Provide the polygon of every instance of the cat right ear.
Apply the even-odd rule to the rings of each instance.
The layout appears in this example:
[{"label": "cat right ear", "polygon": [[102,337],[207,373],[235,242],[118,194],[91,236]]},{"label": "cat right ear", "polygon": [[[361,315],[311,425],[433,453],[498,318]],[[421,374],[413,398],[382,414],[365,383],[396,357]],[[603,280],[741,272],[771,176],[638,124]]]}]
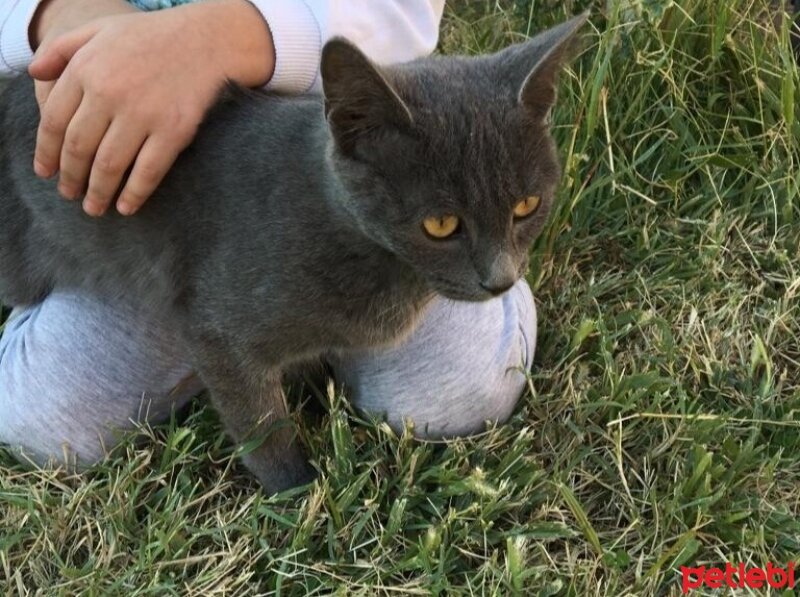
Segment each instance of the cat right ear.
[{"label": "cat right ear", "polygon": [[322,53],[321,70],[325,103],[325,114],[332,132],[341,150],[347,154],[352,154],[358,140],[362,135],[388,125],[403,130],[413,125],[413,118],[408,108],[381,72],[358,48],[344,38],[334,38],[325,45]]},{"label": "cat right ear", "polygon": [[499,55],[514,75],[511,80],[516,79],[519,104],[524,107],[536,120],[545,120],[556,99],[556,88],[559,74],[574,53],[580,30],[588,19],[588,11],[579,15],[536,36],[528,42],[514,46]]}]

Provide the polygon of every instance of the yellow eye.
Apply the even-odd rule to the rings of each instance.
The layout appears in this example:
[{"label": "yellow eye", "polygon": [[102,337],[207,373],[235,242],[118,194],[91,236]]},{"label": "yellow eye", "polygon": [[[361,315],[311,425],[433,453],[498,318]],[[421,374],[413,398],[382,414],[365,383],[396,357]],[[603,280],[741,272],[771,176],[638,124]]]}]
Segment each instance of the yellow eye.
[{"label": "yellow eye", "polygon": [[456,232],[459,226],[459,218],[452,215],[445,215],[443,216],[432,217],[426,218],[423,222],[423,226],[428,235],[435,239],[444,239],[450,236]]},{"label": "yellow eye", "polygon": [[533,195],[519,202],[515,207],[513,213],[516,218],[523,218],[528,216],[535,212],[539,208],[541,201],[540,196]]}]

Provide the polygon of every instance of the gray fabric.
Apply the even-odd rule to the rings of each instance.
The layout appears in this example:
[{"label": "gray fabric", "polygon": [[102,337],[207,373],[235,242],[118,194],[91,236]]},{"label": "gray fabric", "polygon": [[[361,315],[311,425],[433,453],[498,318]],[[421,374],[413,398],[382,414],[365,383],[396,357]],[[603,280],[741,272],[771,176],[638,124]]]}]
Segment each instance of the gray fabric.
[{"label": "gray fabric", "polygon": [[[0,340],[0,442],[22,449],[28,457],[40,462],[52,458],[62,461],[77,456],[83,464],[98,460],[116,443],[119,429],[130,429],[135,422],[158,423],[202,389],[192,374],[185,351],[170,323],[129,304],[107,304],[75,292],[55,292],[38,306],[15,310]],[[436,301],[415,333],[402,346],[377,353],[350,354],[331,363],[355,406],[385,418],[397,430],[407,419],[413,420],[418,435],[425,437],[457,436],[481,430],[486,420],[503,421],[510,415],[527,383],[521,369],[531,367],[536,337],[536,315],[533,297],[523,280],[504,296],[484,303],[458,303],[443,299]]]},{"label": "gray fabric", "polygon": [[521,280],[505,295],[487,302],[457,302],[441,299],[434,304],[412,336],[398,347],[382,351],[354,353],[332,362],[338,381],[344,384],[346,394],[354,405],[363,410],[384,416],[394,429],[402,428],[404,421],[412,419],[417,435],[430,438],[461,436],[485,430],[485,421],[505,421],[510,415],[524,389],[526,379],[523,372],[531,368],[536,338],[536,314],[534,300],[527,284]]}]

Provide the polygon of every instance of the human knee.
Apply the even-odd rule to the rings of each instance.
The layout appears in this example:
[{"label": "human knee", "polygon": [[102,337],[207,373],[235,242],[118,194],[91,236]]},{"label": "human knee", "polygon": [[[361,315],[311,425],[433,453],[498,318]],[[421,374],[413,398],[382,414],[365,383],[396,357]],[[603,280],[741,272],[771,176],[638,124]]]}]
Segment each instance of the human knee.
[{"label": "human knee", "polygon": [[431,439],[471,435],[486,430],[486,423],[501,424],[508,420],[527,386],[527,372],[532,363],[536,336],[536,311],[532,295],[526,283],[520,282],[507,295],[485,304],[442,302],[436,305],[410,339],[397,348],[377,353],[353,355],[340,359],[334,367],[353,403],[360,409],[381,416],[398,432],[410,421],[417,436]]},{"label": "human knee", "polygon": [[189,391],[197,391],[194,387],[173,395],[179,381],[188,371],[177,359],[172,362],[158,351],[158,344],[136,336],[136,329],[149,330],[147,319],[136,320],[121,308],[107,307],[88,298],[57,293],[35,307],[15,310],[0,339],[0,441],[39,465],[52,460],[61,463],[77,462],[82,465],[90,465],[100,460],[136,422],[155,421],[165,418],[173,406],[178,407],[190,397]]},{"label": "human knee", "polygon": [[53,376],[40,360],[36,344],[31,342],[25,330],[35,312],[24,312],[8,323],[0,342],[0,438],[0,442],[9,446],[20,459],[33,461],[41,467],[50,461],[69,462],[79,452],[82,460],[94,462],[103,455],[97,438],[87,438],[85,415],[78,406],[76,389],[70,382],[71,372],[63,371],[61,375]]}]

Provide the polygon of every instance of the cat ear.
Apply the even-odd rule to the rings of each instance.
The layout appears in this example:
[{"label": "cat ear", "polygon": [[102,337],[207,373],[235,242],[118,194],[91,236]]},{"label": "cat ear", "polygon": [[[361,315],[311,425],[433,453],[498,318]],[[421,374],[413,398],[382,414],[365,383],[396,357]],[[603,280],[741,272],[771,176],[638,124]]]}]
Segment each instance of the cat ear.
[{"label": "cat ear", "polygon": [[323,47],[321,66],[326,118],[340,149],[347,153],[352,152],[359,137],[364,134],[387,125],[402,129],[410,127],[413,121],[410,111],[394,89],[377,67],[355,46],[343,38],[334,38]]},{"label": "cat ear", "polygon": [[578,36],[578,32],[588,19],[588,11],[538,35],[531,40],[514,48],[511,54],[512,65],[523,73],[524,79],[518,91],[518,102],[538,120],[545,120],[556,99],[556,88],[558,76],[566,63],[572,56]]}]

